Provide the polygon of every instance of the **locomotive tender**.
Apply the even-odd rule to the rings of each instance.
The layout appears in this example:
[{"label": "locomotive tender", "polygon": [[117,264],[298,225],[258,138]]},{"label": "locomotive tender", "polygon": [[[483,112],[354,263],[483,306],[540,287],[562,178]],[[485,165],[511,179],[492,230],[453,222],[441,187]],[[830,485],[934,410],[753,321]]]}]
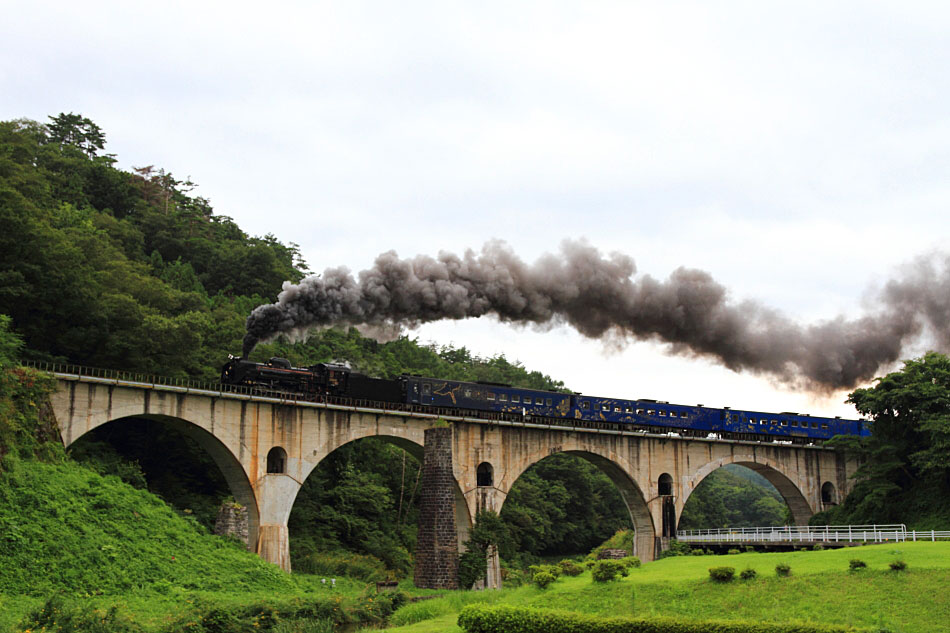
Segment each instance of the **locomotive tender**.
[{"label": "locomotive tender", "polygon": [[435,409],[462,416],[496,418],[513,416],[538,422],[604,424],[639,431],[704,437],[725,435],[742,439],[804,443],[826,440],[836,435],[870,435],[867,421],[820,417],[794,413],[772,413],[726,408],[681,405],[648,399],[628,400],[519,388],[501,384],[447,380],[407,375],[391,380],[371,378],[342,365],[322,363],[303,368],[294,367],[287,359],[274,357],[265,363],[257,363],[232,355],[222,369],[222,382],[313,400],[335,397],[401,405],[418,410]]}]

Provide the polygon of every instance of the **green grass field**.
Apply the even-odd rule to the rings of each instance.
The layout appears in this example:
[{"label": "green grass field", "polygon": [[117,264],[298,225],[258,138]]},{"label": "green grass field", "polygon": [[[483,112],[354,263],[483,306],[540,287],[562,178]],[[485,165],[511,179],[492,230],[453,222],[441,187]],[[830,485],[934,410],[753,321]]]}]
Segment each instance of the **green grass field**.
[{"label": "green grass field", "polygon": [[[439,599],[407,605],[392,615],[393,633],[460,631],[454,623],[460,608],[470,602],[483,601],[541,608],[567,609],[597,615],[676,616],[699,620],[724,620],[821,622],[910,633],[950,632],[950,543],[904,543],[810,552],[675,557],[643,565],[620,582],[593,584],[589,571],[575,578],[563,577],[544,591],[530,585],[510,590],[474,593],[457,593]],[[721,584],[708,581],[708,567],[724,565],[735,567],[737,573],[749,566],[758,572],[757,579]],[[774,570],[777,563],[787,563],[792,569],[790,578],[777,577]],[[888,563],[897,559],[905,560],[909,569],[898,573],[888,570]],[[847,572],[852,557],[866,561],[868,570]]]}]

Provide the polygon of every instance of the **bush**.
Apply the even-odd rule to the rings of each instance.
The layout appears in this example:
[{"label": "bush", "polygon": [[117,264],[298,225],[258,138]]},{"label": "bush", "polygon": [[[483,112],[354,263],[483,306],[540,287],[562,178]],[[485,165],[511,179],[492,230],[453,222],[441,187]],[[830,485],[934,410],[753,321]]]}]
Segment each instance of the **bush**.
[{"label": "bush", "polygon": [[142,629],[128,618],[119,614],[118,608],[114,606],[105,611],[93,608],[91,604],[66,604],[60,596],[50,599],[40,608],[29,614],[20,624],[24,630],[41,630],[47,633],[139,633]]},{"label": "bush", "polygon": [[558,565],[562,573],[567,576],[575,576],[579,575],[585,571],[583,567],[579,565],[573,560],[566,559],[561,561]]},{"label": "bush", "polygon": [[572,612],[501,605],[482,604],[467,605],[458,616],[458,625],[468,633],[628,633],[636,631],[654,633],[707,633],[711,631],[718,633],[845,633],[854,632],[851,628],[843,626],[732,621],[702,621],[661,618],[642,619],[629,617],[616,617],[604,618]]},{"label": "bush", "polygon": [[824,545],[820,543],[816,543],[813,547],[813,551],[822,551],[825,549]]},{"label": "bush", "polygon": [[896,560],[889,563],[890,570],[897,572],[906,570],[907,566],[906,562],[902,560]]},{"label": "bush", "polygon": [[734,549],[729,549],[727,553],[730,555],[733,555],[740,554],[740,550],[738,549],[732,548]]},{"label": "bush", "polygon": [[866,562],[859,559],[851,559],[849,563],[849,571],[859,571],[867,567]]},{"label": "bush", "polygon": [[547,571],[539,571],[533,575],[532,582],[541,589],[544,589],[556,580],[555,576]]},{"label": "bush", "polygon": [[791,575],[791,569],[789,565],[785,563],[780,563],[775,566],[776,575],[782,577],[786,577]]},{"label": "bush", "polygon": [[671,540],[669,549],[661,552],[657,557],[659,559],[675,556],[689,555],[691,552],[691,548],[686,542],[680,542],[676,540]]},{"label": "bush", "polygon": [[620,560],[621,565],[622,565],[628,569],[638,568],[642,565],[641,561],[638,557],[634,556],[627,556]]},{"label": "bush", "polygon": [[620,575],[624,568],[618,560],[601,560],[596,562],[592,569],[592,577],[595,582],[609,582],[614,580]]},{"label": "bush", "polygon": [[745,568],[740,574],[740,578],[743,580],[751,580],[757,578],[757,573],[754,569],[750,568]]},{"label": "bush", "polygon": [[696,549],[691,550],[691,555],[696,556],[700,556],[705,555],[705,551],[700,548]]},{"label": "bush", "polygon": [[388,577],[386,566],[380,559],[367,555],[362,555],[345,552],[314,552],[300,559],[295,565],[295,571],[316,575],[333,577],[338,576],[344,576],[368,582],[386,581]]},{"label": "bush", "polygon": [[709,568],[709,576],[714,581],[723,583],[732,581],[735,574],[735,568],[731,567],[721,566],[717,567]]},{"label": "bush", "polygon": [[533,577],[536,573],[545,572],[551,574],[556,579],[560,577],[562,570],[560,566],[548,565],[530,565],[528,568],[529,577]]},{"label": "bush", "polygon": [[595,560],[585,560],[582,565],[586,569],[591,569],[596,565],[597,561]]}]

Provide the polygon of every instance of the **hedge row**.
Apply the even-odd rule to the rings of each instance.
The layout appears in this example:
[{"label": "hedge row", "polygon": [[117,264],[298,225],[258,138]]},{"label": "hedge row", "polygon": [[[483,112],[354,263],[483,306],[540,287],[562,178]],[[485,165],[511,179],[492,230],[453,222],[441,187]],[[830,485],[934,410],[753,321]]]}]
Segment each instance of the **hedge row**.
[{"label": "hedge row", "polygon": [[459,626],[468,633],[840,633],[853,632],[858,629],[839,626],[799,624],[739,622],[708,621],[702,622],[665,618],[643,619],[624,617],[603,618],[571,612],[499,605],[474,604],[465,607],[461,612],[458,619]]}]

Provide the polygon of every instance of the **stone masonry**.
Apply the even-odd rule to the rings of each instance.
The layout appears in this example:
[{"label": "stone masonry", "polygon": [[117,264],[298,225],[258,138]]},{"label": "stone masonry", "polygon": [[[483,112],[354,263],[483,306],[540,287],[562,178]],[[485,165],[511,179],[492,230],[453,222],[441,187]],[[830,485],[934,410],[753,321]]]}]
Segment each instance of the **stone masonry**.
[{"label": "stone masonry", "polygon": [[421,486],[420,509],[414,576],[416,587],[438,589],[458,589],[458,540],[455,521],[455,480],[453,472],[452,427],[425,429],[424,434],[424,454]]},{"label": "stone masonry", "polygon": [[214,532],[215,534],[234,538],[247,545],[249,539],[248,516],[247,509],[239,504],[232,502],[226,501],[222,503],[215,521]]}]

